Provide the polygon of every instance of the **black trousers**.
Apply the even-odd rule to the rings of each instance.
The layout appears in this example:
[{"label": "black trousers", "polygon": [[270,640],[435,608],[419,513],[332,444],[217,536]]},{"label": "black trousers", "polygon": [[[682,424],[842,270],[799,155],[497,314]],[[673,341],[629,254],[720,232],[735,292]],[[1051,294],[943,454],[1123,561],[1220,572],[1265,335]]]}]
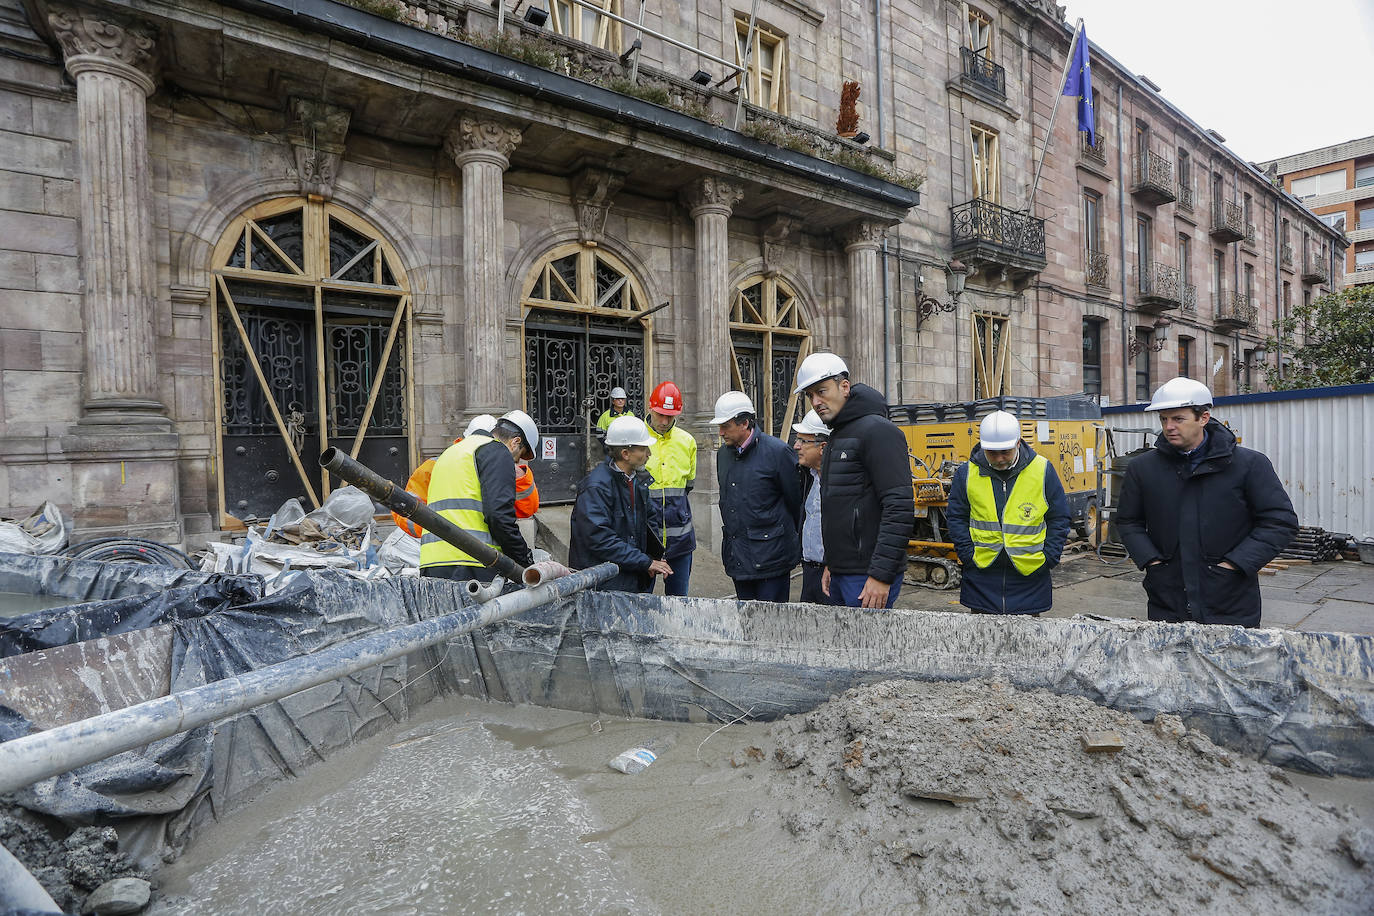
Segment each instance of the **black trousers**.
[{"label": "black trousers", "polygon": [[821,586],[824,564],[802,560],[802,584],[799,602],[826,605],[832,604],[831,598],[823,592]]},{"label": "black trousers", "polygon": [[497,574],[493,568],[469,566],[453,564],[435,566],[421,567],[421,576],[460,581],[475,580],[482,583],[491,583]]}]

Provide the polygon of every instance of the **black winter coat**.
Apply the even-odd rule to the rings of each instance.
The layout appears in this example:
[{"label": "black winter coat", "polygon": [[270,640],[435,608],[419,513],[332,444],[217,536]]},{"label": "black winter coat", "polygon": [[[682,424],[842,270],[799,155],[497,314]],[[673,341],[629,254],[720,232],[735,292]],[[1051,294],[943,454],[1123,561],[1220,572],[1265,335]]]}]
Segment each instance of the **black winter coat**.
[{"label": "black winter coat", "polygon": [[652,559],[662,558],[663,546],[651,530],[649,492],[642,476],[630,480],[614,466],[608,456],[580,482],[571,519],[569,554],[569,567],[583,569],[605,562],[615,562],[620,568],[619,575],[596,587],[602,590],[645,592],[652,590],[653,579],[647,572]]},{"label": "black winter coat", "polygon": [[[1261,607],[1258,570],[1289,545],[1299,522],[1282,484],[1265,454],[1237,446],[1234,434],[1214,418],[1207,425],[1203,459],[1193,471],[1187,458],[1160,436],[1153,450],[1135,458],[1128,464],[1116,518],[1122,539],[1133,561],[1145,571],[1149,620],[1254,626],[1260,625]],[[1238,572],[1217,565],[1228,560]]]},{"label": "black winter coat", "polygon": [[[1044,612],[1052,607],[1053,589],[1050,570],[1059,564],[1070,528],[1069,506],[1063,486],[1052,464],[1046,469],[1044,493],[1048,508],[1045,518],[1046,532],[1044,547],[1046,564],[1028,576],[1018,571],[1004,551],[985,569],[974,564],[974,544],[969,532],[970,506],[967,489],[968,461],[957,470],[951,486],[946,518],[949,535],[962,565],[960,604],[976,610],[1009,614],[1031,614]],[[992,489],[999,518],[1003,518],[1006,501],[1019,475],[1035,457],[1035,451],[1022,441],[1016,465],[1004,473],[990,467],[981,445],[974,448],[969,460],[994,479]]]},{"label": "black winter coat", "polygon": [[796,454],[786,444],[756,428],[752,439],[742,455],[732,446],[722,446],[717,453],[717,470],[720,493],[719,502],[723,529],[722,558],[726,573],[733,579],[748,580],[770,578],[790,572],[800,561],[799,521],[802,501]]},{"label": "black winter coat", "polygon": [[822,529],[826,564],[832,574],[862,574],[890,584],[898,580],[906,570],[906,550],[914,525],[914,503],[907,442],[901,431],[887,418],[887,406],[881,394],[867,385],[852,384],[848,400],[830,424],[832,431],[823,457],[821,471],[822,503]]}]

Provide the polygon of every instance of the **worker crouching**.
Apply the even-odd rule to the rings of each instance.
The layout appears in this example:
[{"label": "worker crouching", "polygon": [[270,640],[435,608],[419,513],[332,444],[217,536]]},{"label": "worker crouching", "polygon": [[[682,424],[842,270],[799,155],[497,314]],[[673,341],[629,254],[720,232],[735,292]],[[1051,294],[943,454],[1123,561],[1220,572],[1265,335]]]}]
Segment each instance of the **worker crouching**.
[{"label": "worker crouching", "polygon": [[646,483],[640,476],[649,458],[649,448],[654,440],[641,420],[629,415],[612,420],[606,432],[607,457],[580,482],[571,518],[569,565],[577,570],[608,562],[615,563],[620,571],[618,575],[597,587],[602,590],[648,592],[652,590],[654,576],[670,576],[673,570],[663,559],[663,546],[652,530],[650,498]]},{"label": "worker crouching", "polygon": [[1051,569],[1059,563],[1070,530],[1069,508],[1062,484],[1050,463],[1021,440],[1020,423],[1011,413],[996,410],[980,423],[980,443],[956,473],[950,489],[947,519],[949,533],[963,567],[960,603],[976,613],[1039,614],[1052,608]]}]

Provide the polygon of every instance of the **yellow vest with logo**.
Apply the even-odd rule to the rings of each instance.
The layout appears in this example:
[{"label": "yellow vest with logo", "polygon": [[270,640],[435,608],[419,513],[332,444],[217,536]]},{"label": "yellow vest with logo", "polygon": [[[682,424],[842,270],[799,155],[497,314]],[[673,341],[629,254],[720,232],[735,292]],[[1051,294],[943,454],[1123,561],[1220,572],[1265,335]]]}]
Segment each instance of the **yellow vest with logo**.
[{"label": "yellow vest with logo", "polygon": [[[448,448],[437,460],[430,480],[428,506],[441,516],[494,549],[500,550],[492,538],[483,511],[481,487],[475,462],[475,453],[481,446],[497,440],[485,435],[473,435]],[[421,538],[420,567],[455,565],[481,567],[485,565],[427,530]]]},{"label": "yellow vest with logo", "polygon": [[665,522],[658,534],[661,543],[667,546],[670,539],[683,537],[692,532],[693,528],[690,518],[690,504],[687,500],[687,487],[694,484],[696,474],[697,446],[694,437],[676,425],[664,435],[657,433],[652,426],[646,424],[653,441],[646,469],[653,479],[649,487],[650,498],[660,503],[660,517],[666,519],[667,504],[679,502],[687,523],[676,527],[667,527]]},{"label": "yellow vest with logo", "polygon": [[1045,519],[1049,507],[1044,495],[1044,483],[1049,460],[1039,454],[1018,475],[1004,506],[1003,519],[998,518],[991,477],[972,461],[968,465],[967,492],[970,508],[970,534],[974,544],[974,563],[980,568],[986,568],[1005,550],[1019,574],[1030,575],[1045,564],[1044,543],[1047,530]]}]

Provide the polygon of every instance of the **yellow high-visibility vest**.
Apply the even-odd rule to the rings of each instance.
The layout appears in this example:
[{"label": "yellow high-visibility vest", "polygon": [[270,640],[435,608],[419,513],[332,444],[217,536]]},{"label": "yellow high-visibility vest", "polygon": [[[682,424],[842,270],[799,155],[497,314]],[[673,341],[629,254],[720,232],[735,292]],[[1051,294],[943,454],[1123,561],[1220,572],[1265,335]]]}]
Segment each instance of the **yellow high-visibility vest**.
[{"label": "yellow high-visibility vest", "polygon": [[[448,448],[437,460],[430,480],[428,507],[440,515],[484,543],[499,551],[491,535],[483,510],[481,487],[475,461],[475,452],[482,446],[496,440],[486,435],[473,435]],[[453,565],[480,567],[486,565],[426,530],[421,538],[421,567]]]},{"label": "yellow high-visibility vest", "polygon": [[[670,539],[683,537],[693,531],[690,515],[690,504],[687,499],[687,487],[694,486],[697,462],[697,447],[694,437],[685,430],[675,426],[662,436],[650,425],[646,425],[653,439],[646,468],[653,480],[649,487],[650,498],[659,503],[663,522],[658,533],[660,542],[667,546]],[[668,504],[680,505],[687,523],[674,527],[665,525]]]},{"label": "yellow high-visibility vest", "polygon": [[968,463],[967,493],[970,506],[970,534],[975,546],[974,561],[979,568],[986,568],[1005,550],[1019,574],[1030,575],[1045,564],[1044,544],[1047,531],[1045,520],[1049,507],[1044,495],[1044,483],[1049,461],[1038,454],[1017,477],[1005,504],[1003,518],[999,519],[992,487],[992,478],[973,462]]}]

